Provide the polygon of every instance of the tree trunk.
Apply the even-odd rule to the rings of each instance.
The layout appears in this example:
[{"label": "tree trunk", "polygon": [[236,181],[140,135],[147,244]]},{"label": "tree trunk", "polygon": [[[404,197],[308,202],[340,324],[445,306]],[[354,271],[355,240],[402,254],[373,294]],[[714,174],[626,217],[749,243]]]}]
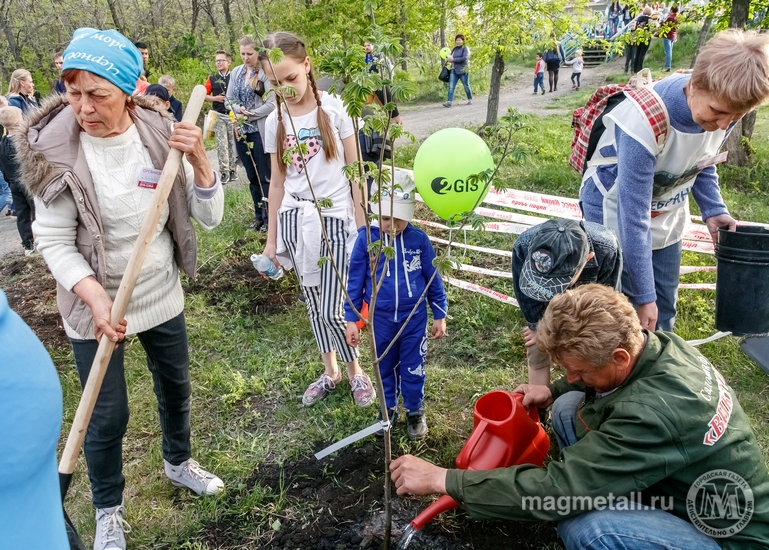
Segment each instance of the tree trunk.
[{"label": "tree trunk", "polygon": [[237,51],[235,35],[233,21],[231,14],[230,7],[230,0],[223,0],[222,4],[226,23],[231,51]]},{"label": "tree trunk", "polygon": [[11,53],[12,54],[17,66],[23,66],[24,64],[18,46],[16,38],[14,34],[13,29],[10,28],[8,19],[0,23],[4,34],[8,43],[8,46]]},{"label": "tree trunk", "polygon": [[742,29],[746,27],[748,19],[750,0],[733,0],[729,24],[729,28],[737,28]]},{"label": "tree trunk", "polygon": [[734,126],[726,142],[725,147],[728,152],[728,156],[726,162],[727,165],[736,166],[744,166],[748,164],[748,158],[746,149],[742,143],[743,130],[742,129],[742,121],[738,121]]},{"label": "tree trunk", "polygon": [[408,69],[406,58],[408,54],[407,51],[407,41],[406,30],[407,18],[405,0],[400,0],[400,24],[401,26],[400,41],[402,48],[402,54],[403,59],[401,63],[401,67],[403,71],[407,71]]},{"label": "tree trunk", "polygon": [[199,4],[198,0],[192,0],[192,5],[191,29],[190,34],[194,35],[197,25],[199,14]]},{"label": "tree trunk", "polygon": [[108,7],[115,27],[121,34],[125,35],[124,27],[122,25],[118,14],[116,5],[115,0],[107,0]]},{"label": "tree trunk", "polygon": [[706,42],[713,22],[711,16],[707,16],[705,20],[701,29],[699,33],[698,41],[693,58],[691,64],[690,68],[693,68],[697,57],[700,50]]},{"label": "tree trunk", "polygon": [[497,121],[501,83],[501,78],[505,69],[502,49],[497,48],[492,69],[489,94],[488,99],[485,126],[491,126],[495,125]]},{"label": "tree trunk", "polygon": [[[747,144],[743,144],[743,137],[751,138],[756,118],[756,110],[743,117],[743,119],[735,124],[726,143],[726,149],[728,152],[727,164],[734,166],[745,166],[749,164],[749,148]],[[743,28],[747,25],[749,6],[749,0],[733,0],[729,25],[730,28]]]},{"label": "tree trunk", "polygon": [[446,47],[446,0],[441,0],[440,9],[440,44],[441,48]]}]

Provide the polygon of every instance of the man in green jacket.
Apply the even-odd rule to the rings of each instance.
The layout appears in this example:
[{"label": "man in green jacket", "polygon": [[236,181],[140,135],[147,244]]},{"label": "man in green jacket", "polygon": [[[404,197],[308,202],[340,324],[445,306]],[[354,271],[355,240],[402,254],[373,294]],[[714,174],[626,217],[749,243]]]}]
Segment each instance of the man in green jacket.
[{"label": "man in green jacket", "polygon": [[721,374],[700,353],[672,333],[644,331],[628,299],[605,285],[584,285],[553,298],[538,328],[538,346],[566,370],[566,376],[548,386],[521,385],[514,391],[525,394],[523,405],[546,407],[552,404],[553,425],[563,457],[542,469],[529,465],[485,471],[445,470],[410,455],[402,456],[390,465],[398,495],[447,494],[461,503],[474,519],[558,520],[559,534],[568,548],[655,548],[740,549],[769,547],[769,474],[755,437],[744,412]]}]

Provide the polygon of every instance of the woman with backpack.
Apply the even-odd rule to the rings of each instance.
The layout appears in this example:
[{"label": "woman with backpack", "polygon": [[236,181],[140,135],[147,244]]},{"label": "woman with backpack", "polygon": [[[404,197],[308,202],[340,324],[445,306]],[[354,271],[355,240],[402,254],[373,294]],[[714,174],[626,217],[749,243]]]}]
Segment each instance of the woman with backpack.
[{"label": "woman with backpack", "polygon": [[556,43],[553,48],[545,53],[544,61],[545,61],[548,73],[549,85],[549,92],[557,91],[559,70],[562,60],[561,56],[559,53],[558,46]]},{"label": "woman with backpack", "polygon": [[[624,266],[622,290],[636,307],[643,329],[672,331],[675,319],[683,236],[689,220],[688,196],[692,195],[715,244],[718,240],[718,229],[724,227],[735,230],[736,222],[729,214],[720,192],[716,165],[727,158],[719,152],[730,128],[748,112],[769,99],[769,36],[731,29],[719,33],[705,45],[698,56],[691,74],[676,74],[654,83],[652,89],[625,90],[626,99],[601,116],[604,127],[592,155],[581,159],[589,162],[583,175],[580,198],[585,220],[605,224],[617,233],[623,250]],[[668,113],[661,121],[659,113]]]}]

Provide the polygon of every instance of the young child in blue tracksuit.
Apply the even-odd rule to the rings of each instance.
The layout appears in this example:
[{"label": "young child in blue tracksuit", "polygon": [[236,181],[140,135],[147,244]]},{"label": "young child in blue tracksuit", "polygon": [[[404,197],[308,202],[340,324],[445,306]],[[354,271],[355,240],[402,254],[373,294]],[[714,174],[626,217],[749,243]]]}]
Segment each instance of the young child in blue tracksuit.
[{"label": "young child in blue tracksuit", "polygon": [[[382,252],[377,268],[377,282],[384,274],[384,281],[379,291],[371,321],[376,341],[377,354],[381,355],[404,324],[436,270],[432,263],[436,255],[426,233],[410,224],[414,210],[414,183],[409,180],[401,183],[402,191],[396,191],[393,203],[386,191],[382,191],[380,224],[371,226],[371,239],[375,242],[382,238],[385,245],[395,248],[395,257],[388,261]],[[424,438],[428,430],[423,405],[425,378],[425,361],[428,339],[441,339],[446,333],[447,298],[440,274],[436,273],[410,321],[393,346],[379,363],[390,421],[394,423],[397,418],[398,395],[402,394],[407,416],[408,435],[413,441]],[[360,312],[364,300],[369,304],[372,291],[370,266],[365,229],[361,227],[351,256],[348,281],[348,293],[353,305]],[[356,322],[358,318],[349,302],[345,301],[346,338],[349,345],[356,346],[360,340]],[[434,319],[432,330],[428,333],[427,302],[431,307]],[[372,203],[372,210],[378,214],[381,206]]]}]

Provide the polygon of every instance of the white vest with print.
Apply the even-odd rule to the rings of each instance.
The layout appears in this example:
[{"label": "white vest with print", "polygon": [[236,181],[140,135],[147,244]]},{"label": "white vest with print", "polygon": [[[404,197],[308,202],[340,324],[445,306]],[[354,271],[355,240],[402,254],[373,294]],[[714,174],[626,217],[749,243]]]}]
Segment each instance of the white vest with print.
[{"label": "white vest with print", "polygon": [[[670,125],[664,147],[660,152],[650,125],[640,108],[634,101],[626,99],[604,117],[605,130],[583,176],[583,182],[592,176],[603,197],[604,223],[619,235],[617,213],[618,187],[617,182],[608,191],[604,188],[596,174],[597,166],[617,163],[617,157],[603,158],[599,150],[612,145],[616,151],[615,126],[619,126],[624,132],[639,142],[656,158],[652,196],[650,207],[651,219],[652,249],[658,250],[678,242],[683,238],[689,219],[688,196],[698,173],[708,166],[726,160],[717,154],[727,134],[722,130],[692,134],[680,132]],[[624,162],[633,162],[626,158]]]}]

